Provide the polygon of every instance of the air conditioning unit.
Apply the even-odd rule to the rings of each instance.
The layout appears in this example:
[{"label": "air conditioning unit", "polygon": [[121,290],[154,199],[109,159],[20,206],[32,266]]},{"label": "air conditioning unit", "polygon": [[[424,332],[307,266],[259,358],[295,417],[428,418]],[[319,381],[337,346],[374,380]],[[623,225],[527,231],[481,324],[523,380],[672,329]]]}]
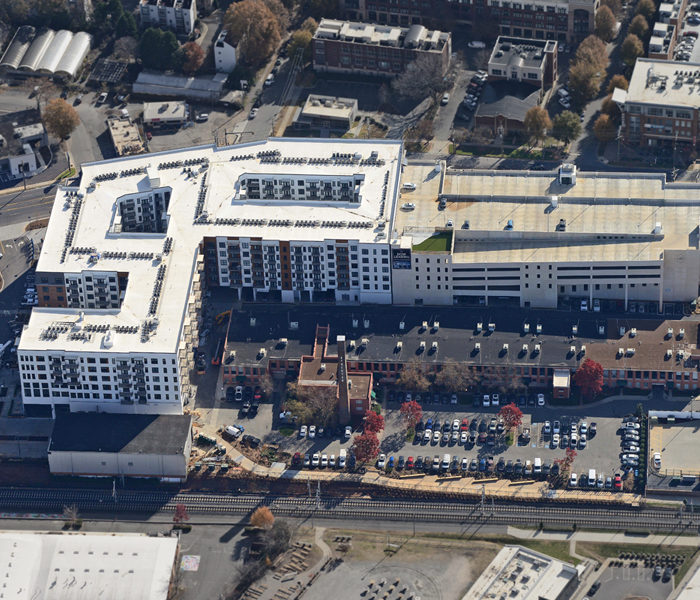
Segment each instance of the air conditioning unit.
[{"label": "air conditioning unit", "polygon": [[256,325],[256,319],[255,317],[251,317],[250,320],[250,325],[251,327],[255,327]]},{"label": "air conditioning unit", "polygon": [[478,341],[475,345],[474,349],[476,353],[480,352],[480,344]]},{"label": "air conditioning unit", "polygon": [[258,356],[262,358],[263,357],[266,355],[266,349],[263,347],[261,347],[258,352]]},{"label": "air conditioning unit", "polygon": [[433,329],[434,331],[438,331],[440,326],[439,321],[435,321],[433,325]]},{"label": "air conditioning unit", "polygon": [[362,338],[361,342],[361,346],[363,347],[367,347],[369,340],[366,338]]},{"label": "air conditioning unit", "polygon": [[573,325],[572,328],[572,334],[573,336],[577,336],[578,334],[578,327],[577,325]]},{"label": "air conditioning unit", "polygon": [[538,323],[536,326],[536,332],[537,334],[541,334],[542,332],[542,325]]},{"label": "air conditioning unit", "polygon": [[326,368],[326,364],[325,363],[321,363],[320,368],[320,372],[325,372]]},{"label": "air conditioning unit", "polygon": [[495,330],[495,323],[491,322],[488,325],[488,329],[490,332],[494,332]]},{"label": "air conditioning unit", "polygon": [[426,330],[428,327],[428,323],[427,321],[423,321],[422,324],[421,330]]},{"label": "air conditioning unit", "polygon": [[627,348],[627,355],[629,356],[633,356],[635,353],[635,348],[631,347]]},{"label": "air conditioning unit", "polygon": [[536,355],[540,353],[541,349],[541,344],[535,344],[534,353]]},{"label": "air conditioning unit", "polygon": [[670,360],[673,354],[673,352],[671,348],[667,349],[665,354],[666,360]]},{"label": "air conditioning unit", "polygon": [[631,328],[629,334],[629,336],[633,338],[634,337],[637,335],[637,329],[635,328]]},{"label": "air conditioning unit", "polygon": [[624,348],[619,347],[617,351],[617,357],[621,357],[624,356],[625,353]]},{"label": "air conditioning unit", "polygon": [[476,328],[477,332],[479,332],[479,333],[483,331],[483,324],[482,322],[478,322]]},{"label": "air conditioning unit", "polygon": [[603,325],[599,325],[598,328],[598,333],[600,336],[604,336],[605,334],[605,326]]},{"label": "air conditioning unit", "polygon": [[356,347],[356,343],[355,340],[350,340],[349,345],[351,349],[354,349]]},{"label": "air conditioning unit", "polygon": [[622,325],[619,329],[619,334],[620,336],[624,336],[626,331],[626,328],[623,326]]},{"label": "air conditioning unit", "polygon": [[431,346],[433,350],[437,350],[438,348],[438,343],[437,341],[433,341]]},{"label": "air conditioning unit", "polygon": [[405,322],[403,321],[402,320],[399,324],[399,328],[400,330],[404,330],[405,328]]},{"label": "air conditioning unit", "polygon": [[502,349],[504,353],[507,353],[509,348],[509,345],[506,343],[504,343]]},{"label": "air conditioning unit", "polygon": [[523,326],[523,330],[525,334],[529,333],[530,329],[530,324],[528,323],[524,323]]},{"label": "air conditioning unit", "polygon": [[352,327],[354,328],[358,328],[359,326],[359,320],[357,319],[353,319],[352,322]]},{"label": "air conditioning unit", "polygon": [[288,343],[288,339],[286,338],[280,338],[279,343],[280,346],[285,347],[286,347]]},{"label": "air conditioning unit", "polygon": [[402,349],[402,341],[397,341],[396,346],[397,349],[400,350]]},{"label": "air conditioning unit", "polygon": [[673,333],[674,331],[672,327],[669,327],[667,330],[666,334],[666,338],[671,338],[673,337]]},{"label": "air conditioning unit", "polygon": [[527,354],[529,350],[528,344],[523,344],[522,348],[522,352],[525,354]]},{"label": "air conditioning unit", "polygon": [[368,329],[370,326],[370,320],[368,319],[364,319],[363,324],[365,329]]},{"label": "air conditioning unit", "polygon": [[683,339],[685,335],[685,331],[684,328],[680,328],[679,331],[678,335],[679,339]]},{"label": "air conditioning unit", "polygon": [[581,348],[580,353],[581,355],[585,355],[586,351],[586,345],[582,345]]}]

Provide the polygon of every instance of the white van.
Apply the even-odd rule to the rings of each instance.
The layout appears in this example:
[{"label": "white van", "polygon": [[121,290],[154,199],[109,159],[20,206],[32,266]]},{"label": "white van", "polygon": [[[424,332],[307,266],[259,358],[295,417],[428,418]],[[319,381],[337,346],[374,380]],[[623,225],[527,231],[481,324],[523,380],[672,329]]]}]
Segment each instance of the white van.
[{"label": "white van", "polygon": [[338,460],[338,468],[345,468],[346,464],[347,449],[341,449],[339,453]]},{"label": "white van", "polygon": [[591,487],[595,487],[596,485],[596,473],[595,469],[591,469],[589,470],[588,479],[588,486]]},{"label": "white van", "polygon": [[541,458],[538,457],[534,459],[534,464],[533,473],[536,474],[541,474],[542,470],[542,462]]},{"label": "white van", "polygon": [[566,89],[562,88],[557,89],[557,93],[560,97],[562,99],[568,99],[569,97],[569,93]]}]

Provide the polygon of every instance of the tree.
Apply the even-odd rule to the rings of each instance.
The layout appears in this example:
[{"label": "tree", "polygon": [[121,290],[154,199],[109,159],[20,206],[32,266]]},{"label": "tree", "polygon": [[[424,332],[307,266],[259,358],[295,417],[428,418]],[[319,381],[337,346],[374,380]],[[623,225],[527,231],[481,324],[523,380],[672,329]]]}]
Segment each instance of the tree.
[{"label": "tree", "polygon": [[292,529],[286,521],[279,519],[275,519],[271,527],[263,534],[262,538],[263,546],[265,554],[268,558],[273,559],[285,552],[289,547],[292,536]]},{"label": "tree", "polygon": [[270,12],[275,18],[277,21],[280,33],[286,31],[290,25],[290,13],[280,0],[261,0],[266,5]]},{"label": "tree", "polygon": [[612,76],[607,89],[607,94],[612,94],[615,88],[627,90],[629,86],[627,79],[621,74],[617,74]]},{"label": "tree", "polygon": [[274,381],[272,377],[269,373],[264,373],[259,379],[258,384],[262,393],[264,397],[269,397],[273,393],[274,389]]},{"label": "tree", "polygon": [[175,509],[173,520],[174,525],[180,525],[189,520],[189,516],[186,509],[185,505],[181,503],[177,503]]},{"label": "tree", "polygon": [[183,58],[182,69],[183,73],[187,75],[193,75],[203,64],[205,56],[204,52],[200,46],[192,41],[185,44],[182,49]]},{"label": "tree", "polygon": [[73,132],[80,122],[77,111],[64,100],[59,97],[48,102],[45,106],[43,112],[43,122],[48,132],[61,140],[65,139]]},{"label": "tree", "polygon": [[130,12],[123,12],[122,14],[116,22],[115,33],[118,38],[129,36],[133,37],[137,35],[138,30],[136,22],[132,13]]},{"label": "tree", "polygon": [[440,389],[453,392],[462,391],[467,391],[472,385],[476,385],[479,381],[479,377],[473,367],[465,363],[449,362],[442,366],[440,370],[435,376],[434,384]]},{"label": "tree", "polygon": [[644,53],[642,41],[634,34],[628,34],[623,42],[621,46],[621,56],[624,62],[630,67],[634,66],[636,59]]},{"label": "tree", "polygon": [[523,413],[516,405],[516,404],[512,402],[500,408],[498,415],[503,419],[506,430],[509,431],[517,428],[522,422]]},{"label": "tree", "polygon": [[642,39],[646,37],[649,30],[649,26],[645,17],[641,14],[637,14],[632,20],[628,28],[628,33],[636,35],[638,38]]},{"label": "tree", "polygon": [[524,120],[524,127],[530,138],[536,142],[542,141],[545,137],[547,132],[552,126],[551,120],[546,110],[539,106],[534,106],[527,111]]},{"label": "tree", "polygon": [[600,4],[608,7],[615,16],[619,15],[622,11],[622,5],[620,0],[603,0]]},{"label": "tree", "polygon": [[555,138],[567,143],[576,138],[580,135],[582,128],[579,116],[570,111],[564,111],[555,116],[553,122],[552,133]]},{"label": "tree", "polygon": [[612,122],[615,126],[619,125],[620,117],[620,111],[618,105],[612,100],[612,96],[610,93],[603,101],[601,105],[601,112],[609,116]]},{"label": "tree", "polygon": [[376,458],[379,452],[380,443],[376,433],[370,432],[364,432],[364,433],[354,438],[352,447],[355,458],[363,464]]},{"label": "tree", "polygon": [[407,363],[399,373],[399,383],[403,388],[420,392],[426,391],[430,387],[430,383],[420,367],[417,363]]},{"label": "tree", "polygon": [[392,81],[392,88],[399,96],[415,100],[422,100],[429,97],[433,97],[447,89],[447,84],[443,77],[441,60],[440,56],[433,53],[422,53],[419,57],[407,65],[404,71]]},{"label": "tree", "polygon": [[655,3],[651,0],[639,0],[636,10],[636,15],[642,15],[646,19],[647,23],[651,23],[653,19],[656,12],[656,8]]},{"label": "tree", "polygon": [[595,122],[593,128],[594,134],[600,142],[609,142],[616,138],[616,128],[611,118],[606,114],[601,114]]},{"label": "tree", "polygon": [[250,520],[251,525],[262,529],[269,530],[273,525],[275,521],[275,518],[270,509],[264,505],[256,509],[252,514]]},{"label": "tree", "polygon": [[305,62],[308,62],[311,58],[311,42],[314,34],[307,30],[299,29],[291,34],[288,50],[289,56],[294,56],[300,48],[303,52],[303,57]]},{"label": "tree", "polygon": [[13,25],[25,24],[29,14],[30,8],[26,0],[5,0],[4,2],[0,2],[0,21],[6,23]]},{"label": "tree", "polygon": [[299,30],[308,31],[313,35],[316,31],[318,27],[318,23],[315,19],[311,17],[307,17],[302,23]]},{"label": "tree", "polygon": [[231,4],[224,15],[224,25],[228,32],[228,41],[239,45],[242,55],[247,62],[254,65],[262,64],[273,52],[280,42],[281,36],[279,22],[262,0],[243,0]]},{"label": "tree", "polygon": [[364,417],[364,432],[370,432],[376,434],[383,430],[385,426],[384,417],[378,414],[372,410],[367,410]]},{"label": "tree", "polygon": [[315,424],[326,427],[337,415],[337,388],[333,386],[304,386],[292,384],[287,387],[290,395],[287,402],[287,408],[302,424]]},{"label": "tree", "polygon": [[606,6],[601,6],[597,12],[595,18],[595,29],[596,35],[606,42],[608,42],[612,40],[614,36],[617,23],[612,11]]},{"label": "tree", "polygon": [[588,64],[597,71],[603,71],[607,66],[609,61],[605,44],[601,39],[594,35],[590,35],[581,42],[576,52],[575,59],[576,64],[582,62]]},{"label": "tree", "polygon": [[115,41],[114,45],[113,54],[115,58],[130,61],[135,60],[139,55],[139,41],[134,37],[121,37]]},{"label": "tree", "polygon": [[633,471],[628,471],[623,480],[623,492],[632,492],[634,485],[634,475]]},{"label": "tree", "polygon": [[82,524],[81,520],[79,516],[78,508],[76,504],[70,505],[64,505],[63,508],[63,515],[62,515],[65,520],[66,526],[73,528],[78,528]]},{"label": "tree", "polygon": [[400,408],[400,413],[405,423],[408,428],[414,428],[421,421],[423,413],[420,404],[414,400],[403,402]]},{"label": "tree", "polygon": [[599,93],[601,82],[600,72],[596,67],[585,61],[577,61],[569,68],[569,87],[572,98],[575,105],[580,106],[585,104]]},{"label": "tree", "polygon": [[582,396],[586,399],[591,399],[601,392],[603,387],[603,367],[598,363],[590,359],[586,359],[579,367],[574,374],[573,379],[574,383],[580,388]]},{"label": "tree", "polygon": [[144,67],[161,70],[167,70],[176,68],[180,61],[179,45],[175,36],[172,31],[165,31],[154,28],[148,28],[144,32],[141,38],[140,45],[140,53],[142,62]]}]

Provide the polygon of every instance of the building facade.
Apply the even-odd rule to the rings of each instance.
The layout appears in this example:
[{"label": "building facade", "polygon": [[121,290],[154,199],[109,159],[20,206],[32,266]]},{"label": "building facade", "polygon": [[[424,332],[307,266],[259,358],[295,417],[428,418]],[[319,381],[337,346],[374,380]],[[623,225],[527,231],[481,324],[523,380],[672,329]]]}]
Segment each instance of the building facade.
[{"label": "building facade", "polygon": [[140,14],[142,27],[159,27],[173,30],[179,35],[188,36],[194,31],[194,24],[197,18],[196,0],[141,0],[140,5]]},{"label": "building facade", "polygon": [[226,37],[228,32],[224,30],[219,35],[214,44],[214,54],[215,68],[217,72],[230,73],[234,70],[237,63],[237,48],[226,41]]},{"label": "building facade", "polygon": [[319,72],[344,73],[391,77],[403,72],[407,65],[421,56],[433,57],[436,68],[445,74],[449,66],[451,57],[451,34],[439,31],[431,31],[420,25],[405,27],[378,25],[356,22],[322,19],[312,39],[312,52],[314,69]]},{"label": "building facade", "polygon": [[417,24],[436,23],[443,27],[451,27],[454,23],[471,25],[475,28],[486,28],[485,35],[497,35],[575,42],[594,32],[595,27],[594,18],[600,5],[599,0],[538,0],[530,3],[514,2],[510,0],[472,0],[468,2],[460,2],[456,0],[425,0],[419,3],[406,0],[342,0],[341,8],[345,17],[352,20],[373,22],[395,26],[406,26]]}]

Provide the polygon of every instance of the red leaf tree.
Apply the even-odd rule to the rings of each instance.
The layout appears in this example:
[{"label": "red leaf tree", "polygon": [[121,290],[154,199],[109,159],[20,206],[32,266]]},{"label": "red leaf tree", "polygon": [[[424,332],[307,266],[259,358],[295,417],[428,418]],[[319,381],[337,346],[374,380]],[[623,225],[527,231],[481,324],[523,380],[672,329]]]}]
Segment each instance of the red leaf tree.
[{"label": "red leaf tree", "polygon": [[178,503],[176,505],[175,512],[173,518],[173,522],[176,524],[181,524],[189,519],[189,517],[184,504]]},{"label": "red leaf tree", "polygon": [[603,385],[603,370],[602,365],[590,359],[586,359],[579,367],[576,371],[573,376],[574,383],[580,388],[583,398],[590,400],[602,391]]},{"label": "red leaf tree", "polygon": [[505,427],[509,431],[518,427],[522,422],[523,413],[513,402],[507,405],[504,405],[500,410],[498,414],[503,419]]},{"label": "red leaf tree", "polygon": [[354,438],[352,449],[356,459],[363,463],[370,461],[376,458],[379,452],[380,442],[375,432],[366,432]]},{"label": "red leaf tree", "polygon": [[571,467],[577,455],[577,451],[572,448],[566,448],[565,459],[558,459],[554,461],[560,465],[560,469],[562,474],[568,475],[570,473]]},{"label": "red leaf tree", "polygon": [[204,52],[198,44],[194,42],[187,42],[182,48],[183,59],[182,68],[183,72],[187,75],[193,75],[203,64],[205,56]]},{"label": "red leaf tree", "polygon": [[384,417],[378,414],[372,410],[368,410],[364,417],[364,431],[376,434],[383,430],[385,426]]},{"label": "red leaf tree", "polygon": [[408,428],[414,428],[421,421],[423,413],[420,404],[414,400],[403,402],[400,408],[400,413]]}]

